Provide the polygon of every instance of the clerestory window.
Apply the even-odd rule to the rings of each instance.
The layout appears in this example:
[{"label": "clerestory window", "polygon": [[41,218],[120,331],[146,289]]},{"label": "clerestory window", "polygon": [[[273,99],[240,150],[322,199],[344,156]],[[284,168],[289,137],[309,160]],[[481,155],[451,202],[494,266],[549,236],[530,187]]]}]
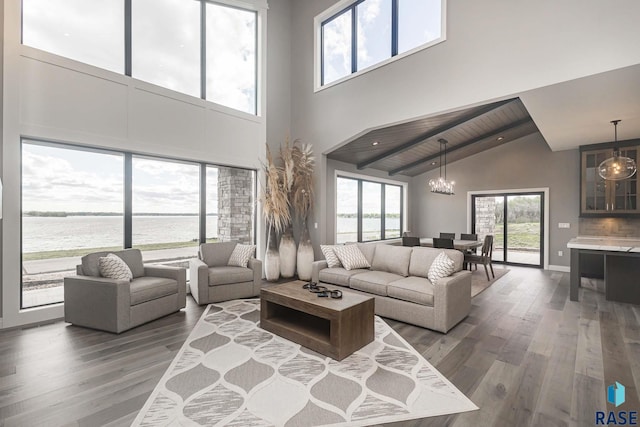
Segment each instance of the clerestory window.
[{"label": "clerestory window", "polygon": [[320,86],[329,85],[365,70],[369,70],[386,63],[445,40],[444,24],[445,20],[445,0],[351,0],[341,2],[315,19],[320,40],[319,63]]}]

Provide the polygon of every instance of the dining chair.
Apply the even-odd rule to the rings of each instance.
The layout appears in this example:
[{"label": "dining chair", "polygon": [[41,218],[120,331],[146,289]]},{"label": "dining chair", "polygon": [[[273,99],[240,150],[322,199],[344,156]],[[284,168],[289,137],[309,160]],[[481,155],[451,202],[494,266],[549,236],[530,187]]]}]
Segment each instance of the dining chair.
[{"label": "dining chair", "polygon": [[[477,241],[478,239],[478,235],[474,233],[473,234],[461,233],[461,240]],[[467,253],[477,254],[477,248],[472,248],[474,249],[469,249],[464,252]]]},{"label": "dining chair", "polygon": [[451,233],[441,232],[440,233],[439,237],[445,239],[455,239],[455,233]]},{"label": "dining chair", "polygon": [[405,236],[403,237],[402,238],[402,246],[406,246],[411,247],[416,246],[420,246],[420,238],[418,237]]},{"label": "dining chair", "polygon": [[485,272],[487,276],[487,280],[490,281],[487,265],[491,270],[492,275],[494,279],[495,277],[494,271],[492,265],[492,256],[494,235],[486,235],[485,237],[480,255],[468,253],[464,255],[464,263],[468,265],[471,270],[471,264],[475,265],[477,271],[478,264],[482,264],[484,266]]},{"label": "dining chair", "polygon": [[454,248],[453,239],[451,238],[433,238],[433,247],[435,248],[452,249],[456,249]]}]

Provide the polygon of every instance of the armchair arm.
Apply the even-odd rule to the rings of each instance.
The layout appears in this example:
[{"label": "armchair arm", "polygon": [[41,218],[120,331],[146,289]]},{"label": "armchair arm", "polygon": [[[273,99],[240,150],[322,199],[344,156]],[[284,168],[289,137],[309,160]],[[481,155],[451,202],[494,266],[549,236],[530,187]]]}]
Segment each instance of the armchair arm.
[{"label": "armchair arm", "polygon": [[319,274],[320,270],[327,268],[328,268],[328,264],[326,260],[320,260],[318,261],[314,261],[312,264],[312,276],[311,281],[317,283],[319,283]]},{"label": "armchair arm", "polygon": [[204,304],[208,299],[209,275],[209,269],[208,265],[199,259],[195,258],[189,259],[190,279],[189,284],[192,296],[198,304]]},{"label": "armchair arm", "polygon": [[97,329],[118,333],[129,328],[130,322],[130,283],[125,280],[116,280],[108,278],[76,275],[64,278],[64,301],[65,321]]},{"label": "armchair arm", "polygon": [[448,277],[440,279],[434,286],[434,299],[435,325],[434,329],[445,333],[454,326],[461,320],[469,314],[471,303],[471,271],[462,270]]},{"label": "armchair arm", "polygon": [[176,280],[178,287],[178,299],[180,308],[184,308],[186,305],[186,269],[181,267],[176,267],[156,265],[144,265],[144,274],[145,276],[166,278]]},{"label": "armchair arm", "polygon": [[253,271],[253,292],[256,296],[260,295],[260,292],[262,280],[262,261],[255,258],[251,258],[248,263],[248,267]]}]

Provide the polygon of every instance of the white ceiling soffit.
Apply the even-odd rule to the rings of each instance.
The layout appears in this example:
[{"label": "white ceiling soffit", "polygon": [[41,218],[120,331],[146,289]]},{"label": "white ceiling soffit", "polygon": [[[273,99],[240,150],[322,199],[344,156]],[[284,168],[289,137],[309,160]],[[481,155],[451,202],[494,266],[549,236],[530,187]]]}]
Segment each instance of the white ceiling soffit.
[{"label": "white ceiling soffit", "polygon": [[610,121],[616,119],[622,120],[618,127],[618,140],[640,138],[640,65],[632,66],[565,82],[525,92],[519,95],[523,103],[550,147],[554,151],[574,149],[582,145],[612,141],[614,140],[614,128]]}]

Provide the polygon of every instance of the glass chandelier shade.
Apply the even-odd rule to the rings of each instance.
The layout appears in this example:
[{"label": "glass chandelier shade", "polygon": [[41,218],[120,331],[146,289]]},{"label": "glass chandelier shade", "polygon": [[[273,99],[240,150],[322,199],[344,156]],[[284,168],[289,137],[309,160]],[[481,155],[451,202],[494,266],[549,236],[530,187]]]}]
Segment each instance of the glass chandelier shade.
[{"label": "glass chandelier shade", "polygon": [[[598,167],[598,172],[601,177],[606,180],[611,180],[615,181],[627,179],[633,176],[637,170],[636,162],[631,158],[620,155],[620,151],[616,148],[614,150],[613,157],[604,160]],[[617,142],[617,125],[621,120],[614,120],[610,122],[614,124],[615,134],[615,142]]]},{"label": "glass chandelier shade", "polygon": [[[444,139],[439,139],[438,141],[440,144],[439,160],[440,168],[440,175],[438,179],[433,179],[429,180],[430,191],[434,193],[448,195],[454,195],[454,189],[455,181],[447,181],[446,174],[446,147],[447,141]],[[445,173],[443,178],[442,174],[442,163],[441,159],[443,146],[445,147],[444,154],[444,167]]]}]

